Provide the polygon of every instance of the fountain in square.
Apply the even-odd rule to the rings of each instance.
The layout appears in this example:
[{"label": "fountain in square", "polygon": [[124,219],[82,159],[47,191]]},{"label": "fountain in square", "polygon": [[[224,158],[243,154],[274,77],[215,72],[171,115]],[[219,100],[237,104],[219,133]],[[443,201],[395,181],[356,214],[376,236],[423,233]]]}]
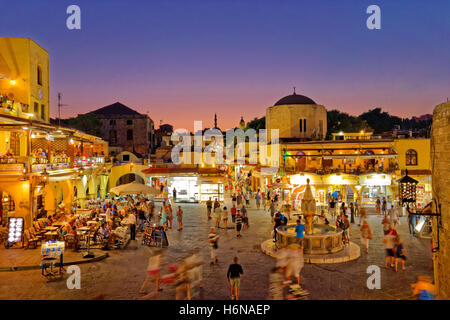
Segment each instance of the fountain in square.
[{"label": "fountain in square", "polygon": [[[308,178],[305,192],[301,201],[301,213],[305,219],[305,231],[303,243],[303,251],[306,262],[315,263],[332,263],[343,262],[357,259],[360,255],[360,251],[359,246],[351,242],[348,246],[345,246],[342,239],[342,230],[331,225],[327,225],[313,222],[316,210],[315,198],[312,193]],[[274,243],[272,239],[264,241],[261,246],[263,252],[269,255],[276,257],[277,251],[290,245],[296,243],[296,234],[295,229],[296,223],[291,223],[286,226],[279,227],[277,230],[277,241]]]}]

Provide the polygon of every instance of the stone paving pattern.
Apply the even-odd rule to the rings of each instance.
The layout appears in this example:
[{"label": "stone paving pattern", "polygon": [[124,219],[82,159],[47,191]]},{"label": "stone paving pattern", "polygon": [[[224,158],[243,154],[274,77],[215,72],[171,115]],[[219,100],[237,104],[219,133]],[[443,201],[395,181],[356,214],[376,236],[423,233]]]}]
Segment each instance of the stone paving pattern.
[{"label": "stone paving pattern", "polygon": [[[267,299],[269,285],[268,276],[276,260],[262,253],[260,247],[261,243],[269,238],[272,227],[270,214],[262,210],[257,210],[252,206],[248,211],[250,228],[242,232],[243,237],[237,240],[234,230],[219,229],[220,239],[218,253],[219,261],[217,265],[209,265],[209,248],[207,238],[209,227],[214,225],[214,220],[207,220],[205,206],[197,204],[181,204],[184,211],[184,231],[176,231],[176,219],[174,219],[174,229],[168,231],[169,246],[165,251],[163,273],[168,273],[166,266],[176,263],[178,259],[186,257],[192,248],[199,247],[201,255],[205,262],[203,267],[204,289],[196,292],[195,299],[229,299],[229,288],[226,278],[226,271],[234,255],[238,255],[245,273],[241,281],[241,299]],[[412,299],[410,287],[418,274],[432,275],[431,249],[429,240],[416,238],[409,235],[405,217],[401,218],[401,225],[397,228],[404,241],[407,258],[406,271],[395,272],[384,268],[384,251],[381,217],[370,214],[368,220],[375,238],[370,243],[369,255],[361,249],[361,257],[357,260],[340,264],[305,264],[302,273],[304,287],[310,292],[310,299]],[[9,272],[0,272],[0,299],[91,299],[100,294],[106,299],[137,299],[144,296],[138,292],[145,277],[148,260],[154,249],[141,245],[139,241],[131,242],[125,250],[108,250],[110,257],[102,261],[79,265],[81,269],[81,289],[68,290],[65,281],[47,282],[40,274],[40,270],[33,270]],[[365,271],[369,265],[378,265],[381,269],[381,290],[367,290],[366,282],[369,275]],[[175,291],[172,285],[165,285],[163,291],[158,294],[157,299],[175,299]],[[353,225],[351,231],[351,240],[360,245],[358,225]],[[18,252],[24,255],[39,255],[39,250],[20,250]],[[3,255],[6,250],[3,247],[0,251],[0,265],[4,264]],[[153,290],[153,283],[148,289]]]}]

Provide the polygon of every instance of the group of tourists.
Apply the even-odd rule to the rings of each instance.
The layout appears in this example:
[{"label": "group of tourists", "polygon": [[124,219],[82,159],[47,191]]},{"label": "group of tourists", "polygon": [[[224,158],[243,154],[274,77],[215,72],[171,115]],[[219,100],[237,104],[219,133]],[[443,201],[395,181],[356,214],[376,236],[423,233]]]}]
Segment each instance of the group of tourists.
[{"label": "group of tourists", "polygon": [[[191,254],[183,259],[179,259],[176,264],[167,265],[168,273],[163,274],[162,269],[163,251],[160,249],[155,249],[152,256],[148,259],[147,274],[139,292],[146,295],[139,298],[142,300],[153,298],[161,291],[163,291],[162,285],[167,285],[171,284],[175,285],[175,296],[176,300],[180,300],[184,299],[191,300],[192,296],[192,290],[198,287],[203,288],[203,268],[202,270],[203,261],[199,254],[199,249],[197,247],[189,253]],[[155,284],[154,290],[147,294],[147,288],[153,281]]]}]

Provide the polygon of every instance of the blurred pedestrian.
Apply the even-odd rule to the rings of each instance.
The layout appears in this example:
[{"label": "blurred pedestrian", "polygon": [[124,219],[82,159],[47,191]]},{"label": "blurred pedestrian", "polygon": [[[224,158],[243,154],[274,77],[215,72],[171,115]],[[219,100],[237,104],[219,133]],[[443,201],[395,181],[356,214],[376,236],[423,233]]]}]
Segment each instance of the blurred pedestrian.
[{"label": "blurred pedestrian", "polygon": [[285,279],[284,278],[285,271],[282,267],[276,267],[272,269],[272,271],[269,276],[269,295],[268,300],[284,300],[284,286],[283,284]]},{"label": "blurred pedestrian", "polygon": [[184,299],[187,300],[191,300],[191,291],[190,280],[187,273],[188,269],[188,264],[187,266],[186,260],[181,260],[177,269],[175,273],[176,296],[176,300],[180,300]]},{"label": "blurred pedestrian", "polygon": [[354,222],[355,224],[355,210],[353,202],[351,202],[349,206],[351,218],[350,222],[353,224]]},{"label": "blurred pedestrian", "polygon": [[401,266],[402,270],[405,270],[406,253],[401,240],[400,236],[397,235],[394,239],[394,245],[395,265],[395,270],[397,273],[398,269],[398,262],[400,259],[401,263]]},{"label": "blurred pedestrian", "polygon": [[154,280],[155,282],[155,291],[163,291],[160,287],[160,268],[162,256],[162,251],[158,250],[154,251],[154,255],[149,258],[148,263],[147,270],[147,274],[145,279],[140,289],[140,293],[146,293],[146,289],[149,283]]},{"label": "blurred pedestrian", "polygon": [[385,215],[382,221],[383,229],[385,236],[391,229],[391,223],[388,217],[386,216]]},{"label": "blurred pedestrian", "polygon": [[177,215],[178,229],[176,230],[181,231],[183,228],[183,221],[182,223],[183,217],[183,211],[181,207],[182,206],[178,206],[178,209],[176,215]]},{"label": "blurred pedestrian", "polygon": [[386,197],[383,197],[382,206],[382,212],[386,217],[387,215],[387,204]]},{"label": "blurred pedestrian", "polygon": [[236,234],[237,238],[240,238],[241,236],[240,231],[241,233],[242,225],[242,216],[239,209],[238,211],[237,209],[237,213],[235,219],[236,230]]},{"label": "blurred pedestrian", "polygon": [[295,230],[296,234],[296,242],[299,246],[301,251],[303,251],[303,244],[304,236],[305,226],[302,222],[300,217],[296,222]]},{"label": "blurred pedestrian", "polygon": [[232,224],[233,223],[235,223],[236,213],[237,215],[237,209],[234,203],[233,204],[233,205],[230,211],[231,211]]},{"label": "blurred pedestrian", "polygon": [[282,222],[279,211],[275,215],[273,229],[273,242],[276,242],[277,240],[277,230],[282,224]]},{"label": "blurred pedestrian", "polygon": [[210,196],[209,198],[206,202],[207,211],[207,215],[208,219],[211,219],[211,213],[213,204]]},{"label": "blurred pedestrian", "polygon": [[221,218],[222,218],[223,227],[226,231],[228,227],[227,228],[228,216],[228,211],[226,206],[224,206],[222,212]]},{"label": "blurred pedestrian", "polygon": [[365,252],[368,253],[369,243],[369,242],[373,237],[370,227],[367,222],[368,221],[364,220],[363,224],[360,229],[361,233],[361,242],[362,244],[365,248]]},{"label": "blurred pedestrian", "polygon": [[190,279],[191,287],[194,287],[199,286],[201,289],[203,286],[203,282],[202,278],[203,272],[203,261],[199,255],[199,248],[195,248],[192,252],[191,256],[186,259],[186,262],[188,266],[188,276]]},{"label": "blurred pedestrian", "polygon": [[208,236],[209,246],[210,244],[211,265],[218,262],[217,254],[216,251],[218,248],[218,244],[219,236],[215,233],[215,229],[216,228],[212,227],[210,228],[210,232]]},{"label": "blurred pedestrian", "polygon": [[417,297],[418,300],[435,300],[436,298],[436,291],[435,286],[434,286],[430,277],[425,275],[421,275],[417,276],[417,281],[416,283],[412,285],[412,291],[413,295]]},{"label": "blurred pedestrian", "polygon": [[386,255],[385,260],[385,267],[388,268],[388,262],[393,269],[394,267],[394,245],[395,247],[394,239],[395,237],[392,230],[390,230],[385,236],[383,240],[383,242],[385,246]]},{"label": "blurred pedestrian", "polygon": [[255,198],[256,206],[258,210],[260,209],[261,201],[261,195],[259,189],[255,196]]},{"label": "blurred pedestrian", "polygon": [[242,265],[238,264],[238,259],[239,258],[235,257],[233,259],[233,263],[229,265],[229,267],[227,273],[227,278],[230,285],[231,293],[231,299],[234,300],[239,300],[240,277],[243,273]]},{"label": "blurred pedestrian", "polygon": [[379,197],[377,197],[376,204],[376,211],[378,215],[381,215],[381,201]]},{"label": "blurred pedestrian", "polygon": [[269,207],[269,211],[271,215],[272,221],[274,218],[274,217],[276,210],[276,205],[274,201],[267,200],[270,201]]},{"label": "blurred pedestrian", "polygon": [[134,211],[130,211],[128,215],[128,222],[127,220],[130,230],[130,240],[135,240],[136,232],[136,217],[133,212]]},{"label": "blurred pedestrian", "polygon": [[366,215],[367,216],[365,207],[362,207],[361,205],[359,212],[359,222],[358,226],[362,225],[361,224],[361,221],[364,221],[366,219]]},{"label": "blurred pedestrian", "polygon": [[409,231],[411,235],[415,235],[416,231],[415,229],[417,222],[416,217],[417,216],[409,212],[408,217]]},{"label": "blurred pedestrian", "polygon": [[297,285],[300,285],[300,274],[302,269],[304,265],[304,260],[302,251],[300,247],[296,244],[292,244],[290,245],[289,246],[289,254],[286,275],[286,281],[290,282],[292,276],[294,276],[295,277],[297,281]]}]

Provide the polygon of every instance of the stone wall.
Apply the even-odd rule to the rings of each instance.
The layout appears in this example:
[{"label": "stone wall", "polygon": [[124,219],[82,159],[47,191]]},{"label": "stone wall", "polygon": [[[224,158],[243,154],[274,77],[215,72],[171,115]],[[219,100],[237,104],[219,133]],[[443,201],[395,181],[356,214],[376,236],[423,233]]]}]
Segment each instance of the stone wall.
[{"label": "stone wall", "polygon": [[[124,115],[122,116],[112,115],[107,117],[101,117],[100,120],[102,123],[103,138],[108,141],[111,146],[119,146],[124,151],[134,152],[133,150],[141,154],[148,154],[152,146],[152,140],[151,136],[152,128],[151,120],[145,115]],[[112,130],[116,130],[116,143],[113,143],[110,134]],[[127,130],[132,130],[133,139],[127,139]],[[114,120],[113,124],[110,120]]]},{"label": "stone wall", "polygon": [[450,101],[439,105],[434,109],[431,142],[431,158],[432,172],[433,198],[437,200],[442,209],[442,217],[440,226],[437,218],[433,218],[433,246],[437,247],[439,239],[439,249],[434,255],[434,267],[435,281],[440,299],[450,299],[450,201]]},{"label": "stone wall", "polygon": [[[325,107],[320,105],[278,105],[267,108],[266,113],[266,127],[270,136],[270,129],[279,129],[279,138],[311,138],[318,140],[325,137],[327,130],[327,112]],[[306,119],[306,132],[300,132],[300,126],[299,119]]]}]

